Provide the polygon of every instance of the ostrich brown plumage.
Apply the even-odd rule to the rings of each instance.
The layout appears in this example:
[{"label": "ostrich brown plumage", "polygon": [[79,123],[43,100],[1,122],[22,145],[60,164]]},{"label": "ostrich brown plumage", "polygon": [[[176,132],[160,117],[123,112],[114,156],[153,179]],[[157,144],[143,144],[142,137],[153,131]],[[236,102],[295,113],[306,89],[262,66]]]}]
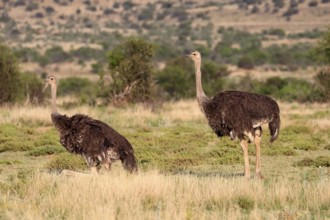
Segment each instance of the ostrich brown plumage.
[{"label": "ostrich brown plumage", "polygon": [[83,156],[91,169],[91,173],[97,173],[99,165],[103,165],[108,170],[110,170],[112,160],[121,160],[124,168],[131,172],[137,172],[137,166],[132,146],[126,138],[109,126],[101,121],[93,119],[88,116],[80,114],[77,114],[70,117],[58,113],[56,102],[56,98],[57,82],[55,76],[49,76],[46,80],[46,84],[45,89],[49,85],[51,85],[51,110],[52,108],[51,118],[54,125],[60,133],[60,142],[70,153],[79,154]]},{"label": "ostrich brown plumage", "polygon": [[248,178],[250,177],[250,170],[248,154],[248,141],[255,143],[256,153],[256,177],[261,177],[260,156],[260,143],[262,134],[262,130],[261,126],[268,123],[271,135],[270,142],[272,142],[278,137],[280,125],[280,112],[278,104],[272,98],[262,95],[238,91],[224,91],[217,94],[213,98],[208,98],[203,91],[201,80],[201,56],[199,52],[195,51],[188,55],[194,62],[195,67],[197,100],[201,110],[206,117],[210,126],[219,137],[225,136],[229,136],[234,140],[239,138],[244,155],[244,161],[245,167],[244,172],[244,176]]}]

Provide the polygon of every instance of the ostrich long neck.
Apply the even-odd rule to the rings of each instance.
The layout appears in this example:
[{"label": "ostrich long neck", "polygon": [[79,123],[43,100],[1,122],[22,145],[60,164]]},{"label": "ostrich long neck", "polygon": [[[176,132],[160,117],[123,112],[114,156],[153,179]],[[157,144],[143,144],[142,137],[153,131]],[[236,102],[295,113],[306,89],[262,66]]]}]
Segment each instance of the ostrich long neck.
[{"label": "ostrich long neck", "polygon": [[51,84],[51,104],[52,114],[59,114],[57,109],[56,102],[56,96],[57,88],[56,84]]},{"label": "ostrich long neck", "polygon": [[195,64],[195,68],[196,82],[196,86],[197,98],[200,109],[204,112],[203,108],[203,104],[209,100],[209,99],[205,94],[202,87],[201,76],[201,61],[196,61]]}]

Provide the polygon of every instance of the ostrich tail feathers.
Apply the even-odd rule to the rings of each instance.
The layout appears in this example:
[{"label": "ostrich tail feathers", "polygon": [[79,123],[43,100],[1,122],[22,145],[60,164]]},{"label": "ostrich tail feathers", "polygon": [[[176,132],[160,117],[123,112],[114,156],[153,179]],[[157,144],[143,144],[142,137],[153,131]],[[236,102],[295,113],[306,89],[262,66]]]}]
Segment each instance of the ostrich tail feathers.
[{"label": "ostrich tail feathers", "polygon": [[138,170],[138,168],[135,157],[133,153],[134,152],[126,152],[125,150],[125,154],[121,159],[123,166],[125,169],[132,173],[136,173]]},{"label": "ostrich tail feathers", "polygon": [[277,138],[279,134],[280,124],[280,118],[278,114],[274,117],[274,118],[269,124],[269,128],[271,136],[270,141],[271,143],[275,141]]}]

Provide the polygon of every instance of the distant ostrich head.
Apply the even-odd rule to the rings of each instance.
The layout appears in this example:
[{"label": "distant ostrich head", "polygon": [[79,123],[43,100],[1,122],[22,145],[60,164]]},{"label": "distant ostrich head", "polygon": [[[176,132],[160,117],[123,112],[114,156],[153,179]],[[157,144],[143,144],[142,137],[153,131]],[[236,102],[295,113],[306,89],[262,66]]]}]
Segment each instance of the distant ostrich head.
[{"label": "distant ostrich head", "polygon": [[56,88],[57,90],[56,81],[56,77],[51,75],[49,76],[45,79],[45,81],[46,83],[43,89],[44,92],[49,85],[51,86],[51,93],[52,101],[51,99],[52,109],[52,113],[59,113],[57,112],[56,101]]},{"label": "distant ostrich head", "polygon": [[201,62],[201,54],[197,51],[195,51],[190,54],[186,56],[190,58],[195,62],[193,63],[200,62]]},{"label": "distant ostrich head", "polygon": [[44,92],[50,84],[52,87],[52,85],[56,85],[56,77],[51,75],[50,76],[47,76],[46,80],[45,78],[45,85],[43,89]]},{"label": "distant ostrich head", "polygon": [[46,80],[45,80],[47,84],[56,84],[56,77],[51,75],[49,76],[47,76]]}]

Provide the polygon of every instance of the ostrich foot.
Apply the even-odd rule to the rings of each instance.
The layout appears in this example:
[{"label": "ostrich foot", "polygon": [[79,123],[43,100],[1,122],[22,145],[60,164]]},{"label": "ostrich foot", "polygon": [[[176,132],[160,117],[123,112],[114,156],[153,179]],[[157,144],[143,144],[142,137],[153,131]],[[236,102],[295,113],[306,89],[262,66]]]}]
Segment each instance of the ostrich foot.
[{"label": "ostrich foot", "polygon": [[258,172],[255,174],[255,178],[258,179],[264,179],[264,176],[260,173],[262,172]]}]

